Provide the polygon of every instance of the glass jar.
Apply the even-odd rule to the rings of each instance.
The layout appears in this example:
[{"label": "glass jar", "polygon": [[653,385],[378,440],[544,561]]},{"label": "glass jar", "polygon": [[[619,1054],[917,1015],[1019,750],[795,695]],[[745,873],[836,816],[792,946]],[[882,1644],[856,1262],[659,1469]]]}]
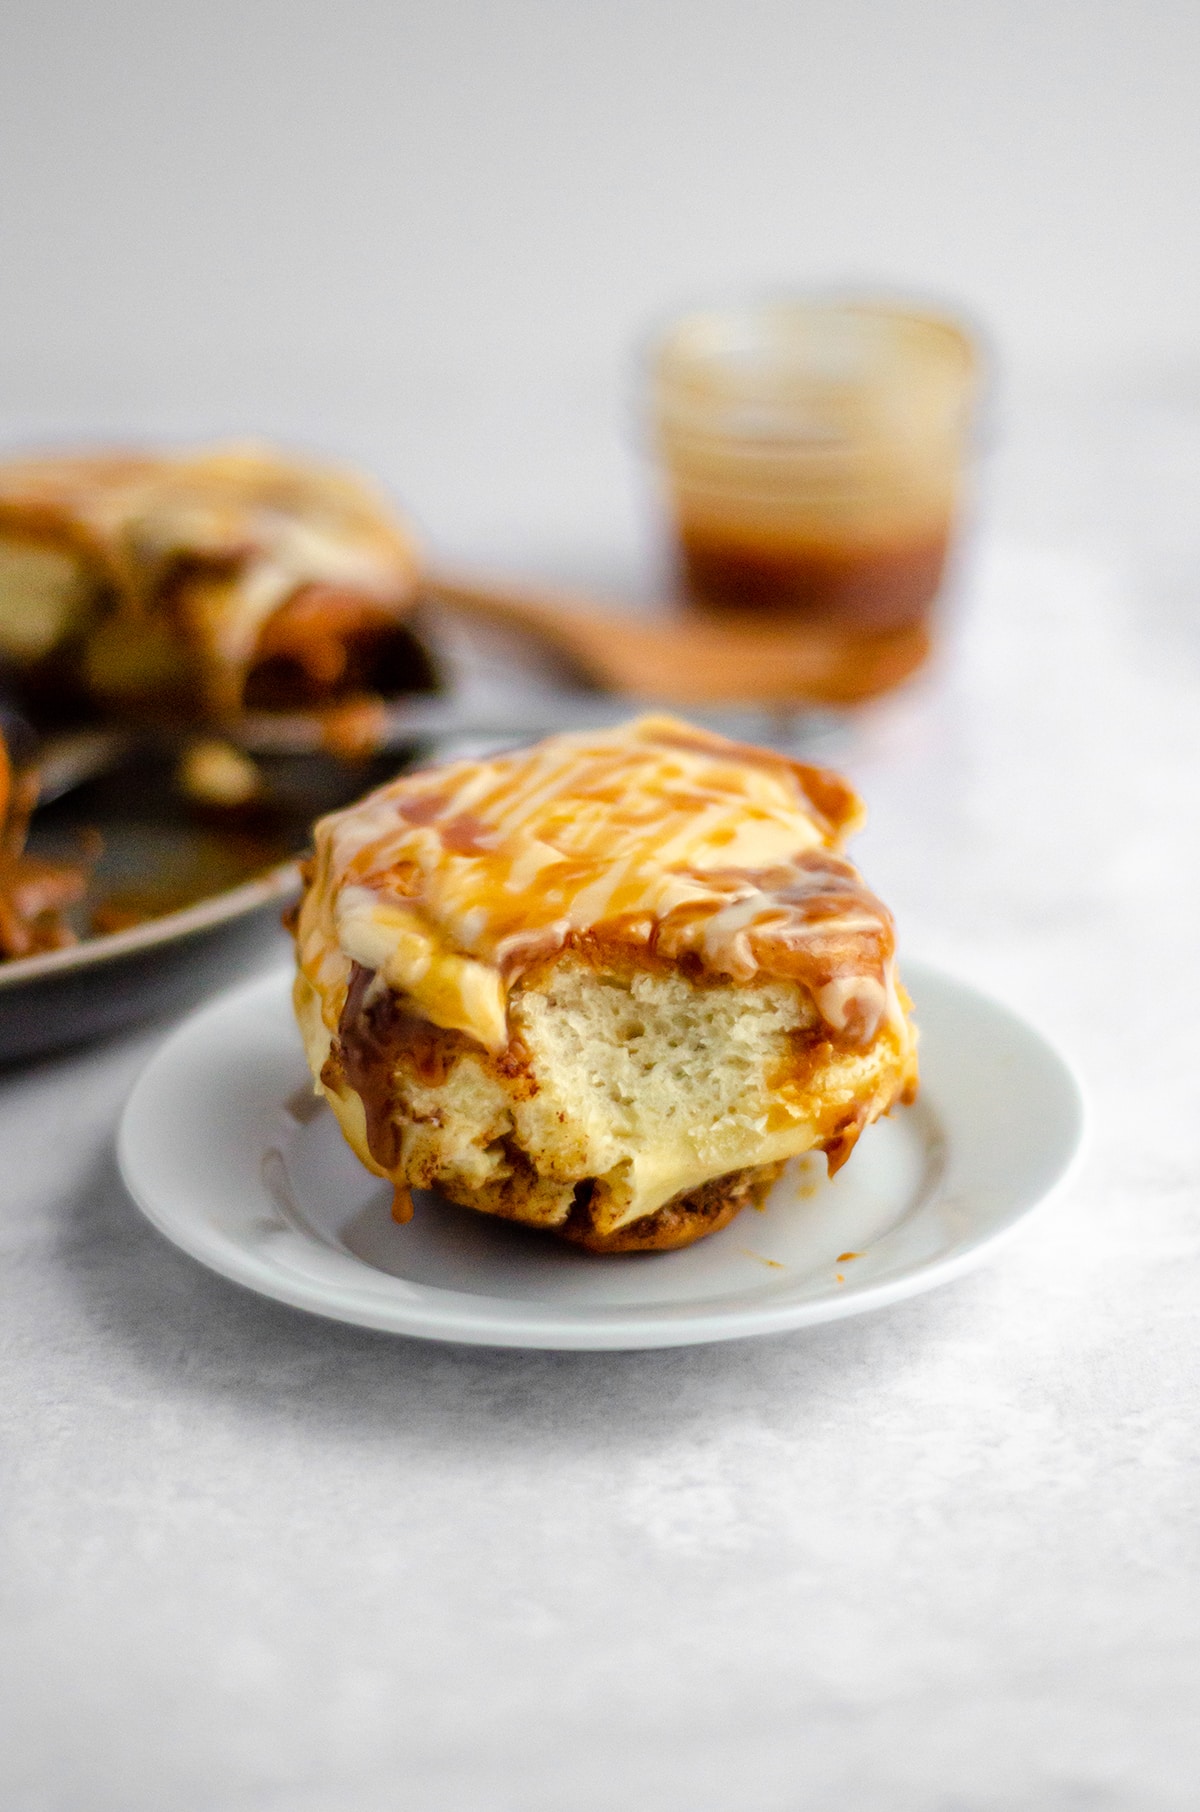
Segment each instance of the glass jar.
[{"label": "glass jar", "polygon": [[656,349],[650,378],[654,427],[676,533],[677,563],[685,597],[700,610],[814,624],[866,637],[923,625],[940,585],[959,502],[977,367],[972,340],[949,319],[868,302],[797,301],[688,315],[673,327]]}]

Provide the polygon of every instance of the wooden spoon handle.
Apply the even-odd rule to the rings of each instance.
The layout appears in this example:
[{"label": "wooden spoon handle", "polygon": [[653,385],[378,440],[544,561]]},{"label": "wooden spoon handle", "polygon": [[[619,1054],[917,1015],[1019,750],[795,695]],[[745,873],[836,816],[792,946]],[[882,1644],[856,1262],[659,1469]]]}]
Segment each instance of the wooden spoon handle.
[{"label": "wooden spoon handle", "polygon": [[437,572],[426,575],[424,591],[434,602],[475,620],[530,633],[555,649],[593,683],[644,700],[690,705],[735,701],[777,704],[855,704],[896,687],[922,664],[930,650],[929,632],[922,626],[855,638],[803,624],[780,625],[679,616],[669,620],[642,618],[583,599],[500,584],[456,574]]}]

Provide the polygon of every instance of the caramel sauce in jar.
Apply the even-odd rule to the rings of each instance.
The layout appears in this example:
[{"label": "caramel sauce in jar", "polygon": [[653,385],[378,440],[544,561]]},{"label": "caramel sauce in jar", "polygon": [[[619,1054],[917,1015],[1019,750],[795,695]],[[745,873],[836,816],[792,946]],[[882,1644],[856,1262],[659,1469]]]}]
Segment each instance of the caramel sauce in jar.
[{"label": "caramel sauce in jar", "polygon": [[941,585],[957,517],[975,375],[975,356],[968,337],[950,321],[866,303],[797,303],[685,317],[661,343],[652,376],[655,429],[675,532],[675,558],[685,600],[700,611],[828,628],[858,640],[924,625]]},{"label": "caramel sauce in jar", "polygon": [[751,612],[776,618],[792,616],[821,624],[845,625],[868,634],[883,633],[923,622],[940,587],[949,546],[950,526],[947,522],[888,542],[753,539],[751,533],[738,534],[700,518],[679,525],[680,564],[686,592],[693,603],[714,612]]}]

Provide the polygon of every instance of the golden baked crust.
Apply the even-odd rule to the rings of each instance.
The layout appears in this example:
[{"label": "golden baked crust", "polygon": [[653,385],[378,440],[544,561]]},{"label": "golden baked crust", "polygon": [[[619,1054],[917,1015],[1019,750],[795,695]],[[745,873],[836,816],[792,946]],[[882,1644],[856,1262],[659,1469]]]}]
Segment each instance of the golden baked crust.
[{"label": "golden baked crust", "polygon": [[395,1184],[401,1219],[412,1187],[433,1188],[467,1206],[548,1230],[600,1252],[670,1249],[723,1226],[788,1157],[816,1148],[842,1163],[865,1125],[916,1089],[915,1035],[895,976],[892,920],[840,852],[841,838],[861,817],[857,799],[837,777],[655,717],[610,733],[554,738],[531,751],[409,775],[320,824],[298,919],[296,1006],[312,1071],[362,1161]]},{"label": "golden baked crust", "polygon": [[759,1205],[784,1168],[782,1161],[726,1174],[674,1197],[657,1210],[606,1235],[597,1228],[591,1214],[591,1195],[587,1184],[581,1186],[575,1209],[558,1231],[563,1238],[598,1253],[619,1253],[679,1250],[723,1228],[748,1205]]},{"label": "golden baked crust", "polygon": [[121,452],[0,463],[0,654],[31,677],[97,702],[220,717],[247,706],[308,705],[358,689],[380,667],[419,663],[419,652],[403,625],[415,598],[418,559],[411,539],[382,498],[355,475],[287,458],[254,444],[159,457]]}]

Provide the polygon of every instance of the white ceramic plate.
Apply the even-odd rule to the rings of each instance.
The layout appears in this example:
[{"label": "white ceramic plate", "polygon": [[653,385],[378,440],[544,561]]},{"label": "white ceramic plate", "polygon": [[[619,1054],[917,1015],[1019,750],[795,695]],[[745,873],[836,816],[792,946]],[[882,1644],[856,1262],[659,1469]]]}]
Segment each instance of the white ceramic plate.
[{"label": "white ceramic plate", "polygon": [[419,1194],[414,1220],[402,1227],[390,1219],[390,1190],[363,1169],[345,1144],[330,1111],[314,1097],[290,1009],[290,976],[274,975],[226,996],[188,1020],[161,1048],[136,1084],[121,1122],[118,1146],[122,1175],[143,1212],[165,1235],[204,1264],[252,1289],[322,1315],[386,1331],[450,1341],[541,1348],[617,1349],[689,1344],[777,1332],[871,1310],[943,1283],[973,1266],[1063,1181],[1082,1143],[1083,1099],[1068,1066],[1037,1032],[1009,1010],[935,969],[909,961],[903,968],[921,1026],[921,1100],[871,1128],[832,1182],[815,1156],[790,1167],[761,1211],[747,1210],[725,1230],[682,1252],[600,1257]]}]

